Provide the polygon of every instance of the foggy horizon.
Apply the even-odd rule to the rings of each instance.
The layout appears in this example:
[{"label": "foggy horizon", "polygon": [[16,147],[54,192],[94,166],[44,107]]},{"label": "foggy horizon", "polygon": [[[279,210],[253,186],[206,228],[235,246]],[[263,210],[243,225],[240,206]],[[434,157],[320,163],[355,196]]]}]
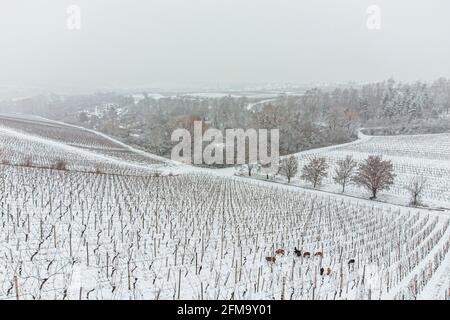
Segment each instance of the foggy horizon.
[{"label": "foggy horizon", "polygon": [[[31,2],[19,0],[3,2],[0,14],[0,37],[3,41],[0,57],[0,88],[37,88],[49,90],[61,90],[65,88],[93,89],[156,88],[162,89],[241,86],[270,83],[283,84],[374,82],[392,78],[403,82],[428,81],[450,76],[450,44],[448,40],[450,33],[450,20],[446,19],[450,4],[443,0],[438,0],[426,3],[417,1],[343,1],[338,4],[333,1],[270,1],[266,0],[226,1],[183,1],[179,0],[131,1],[125,4],[121,1],[51,1],[39,0]],[[80,30],[69,30],[67,26],[67,9],[71,4],[80,7]],[[367,9],[371,4],[380,7],[380,29],[372,30],[367,27]]]}]

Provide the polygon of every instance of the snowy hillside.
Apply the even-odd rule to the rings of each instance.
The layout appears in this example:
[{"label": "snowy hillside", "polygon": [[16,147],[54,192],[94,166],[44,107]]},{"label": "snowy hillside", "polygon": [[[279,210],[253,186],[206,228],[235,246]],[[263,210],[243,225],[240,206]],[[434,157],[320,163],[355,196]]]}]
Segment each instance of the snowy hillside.
[{"label": "snowy hillside", "polygon": [[[217,171],[180,167],[172,163],[161,163],[155,158],[88,130],[40,119],[27,119],[2,116],[0,120],[1,165],[0,222],[0,299],[323,299],[407,299],[424,298],[445,299],[448,281],[448,252],[450,245],[449,213],[406,208],[243,178],[228,176]],[[67,161],[67,169],[57,170],[51,168],[56,160]],[[341,147],[343,153],[350,152],[347,148],[356,148],[356,144]],[[155,175],[156,169],[176,174]],[[22,164],[29,156],[33,160],[27,165]],[[326,152],[340,152],[339,148]]]},{"label": "snowy hillside", "polygon": [[37,117],[17,115],[0,115],[0,146],[1,152],[0,159],[4,164],[8,164],[47,168],[54,166],[59,161],[65,161],[68,169],[72,170],[135,174],[153,171],[159,167],[164,166],[167,161],[158,157],[136,152],[131,148],[109,138],[91,131]]},{"label": "snowy hillside", "polygon": [[[450,133],[439,134],[396,136],[361,136],[361,139],[355,142],[337,146],[307,151],[296,154],[299,161],[299,168],[315,157],[325,157],[330,167],[329,173],[323,182],[321,189],[336,192],[340,192],[339,188],[333,181],[333,173],[337,161],[344,159],[348,154],[356,160],[360,161],[371,155],[381,155],[385,159],[392,160],[396,177],[390,190],[382,193],[381,199],[390,202],[407,204],[409,195],[406,186],[413,178],[422,176],[427,179],[427,186],[423,195],[423,199],[426,205],[450,208]],[[355,186],[348,186],[348,193],[357,196],[364,196],[364,190]],[[303,182],[301,185],[307,186]]]}]

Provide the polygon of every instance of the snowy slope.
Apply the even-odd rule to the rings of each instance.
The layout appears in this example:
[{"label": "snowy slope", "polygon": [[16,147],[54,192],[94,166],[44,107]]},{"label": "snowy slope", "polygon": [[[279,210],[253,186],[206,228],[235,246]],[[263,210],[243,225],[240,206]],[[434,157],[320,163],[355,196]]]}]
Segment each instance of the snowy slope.
[{"label": "snowy slope", "polygon": [[[361,135],[359,140],[346,144],[324,148],[310,150],[295,154],[300,163],[300,168],[314,157],[325,157],[330,167],[328,177],[324,179],[322,189],[328,191],[339,192],[339,187],[335,185],[332,177],[337,161],[343,159],[348,155],[353,156],[355,160],[362,161],[370,155],[382,155],[384,159],[390,159],[393,163],[395,172],[397,176],[391,189],[381,194],[381,199],[390,202],[405,204],[409,201],[409,195],[405,187],[414,177],[423,176],[427,178],[428,182],[423,197],[425,204],[439,207],[450,208],[450,134],[428,134],[430,135],[386,136],[369,136]],[[347,192],[353,195],[364,197],[364,190],[355,186],[349,186]],[[295,183],[304,186],[308,185],[300,180],[300,172]]]},{"label": "snowy slope", "polygon": [[[153,299],[280,299],[283,291],[286,299],[388,299],[443,298],[448,283],[447,268],[450,233],[448,213],[407,208],[334,194],[330,194],[240,177],[231,177],[225,172],[171,164],[154,164],[123,157],[123,153],[135,151],[107,137],[68,126],[69,135],[54,136],[35,123],[27,131],[17,125],[3,123],[0,128],[3,159],[12,163],[0,165],[2,172],[0,204],[0,299],[16,299],[15,292],[19,292],[19,299]],[[55,159],[62,157],[69,161],[69,170],[65,171],[20,166],[20,160],[31,155],[39,166],[52,164]],[[296,257],[294,247],[310,253],[312,257]],[[87,169],[101,164],[106,174],[93,173]],[[155,177],[154,170],[163,170],[173,173]],[[285,248],[285,255],[275,255],[275,249]],[[275,263],[266,262],[267,256],[276,256]],[[155,160],[152,156],[136,151],[139,156]],[[330,268],[330,274],[321,274],[321,268]],[[112,149],[120,153],[112,156],[106,153]],[[322,256],[313,256],[320,251]]]},{"label": "snowy slope", "polygon": [[92,131],[83,129],[36,117],[30,117],[25,118],[0,115],[0,147],[3,151],[0,158],[4,164],[21,165],[27,164],[37,167],[52,167],[59,160],[67,161],[67,168],[72,170],[93,171],[98,170],[105,172],[134,174],[151,172],[158,168],[165,167],[169,162],[155,156],[137,152],[119,142]]}]

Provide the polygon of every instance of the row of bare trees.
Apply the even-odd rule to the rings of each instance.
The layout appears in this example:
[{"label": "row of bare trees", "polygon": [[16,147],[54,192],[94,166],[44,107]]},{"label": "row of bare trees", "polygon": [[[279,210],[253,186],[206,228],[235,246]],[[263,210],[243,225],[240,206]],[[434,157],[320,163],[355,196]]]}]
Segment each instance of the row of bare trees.
[{"label": "row of bare trees", "polygon": [[[395,176],[392,162],[389,160],[383,160],[381,156],[370,156],[360,164],[351,156],[347,156],[346,158],[338,161],[334,171],[333,180],[342,187],[343,194],[346,188],[349,184],[353,184],[364,187],[371,192],[371,199],[375,199],[379,191],[384,190],[389,190],[393,184]],[[311,183],[316,189],[328,175],[329,166],[325,157],[313,157],[308,163],[304,165],[301,171],[301,179]],[[280,169],[280,173],[287,177],[289,182],[296,175],[298,165],[296,156],[290,156],[282,161]]]},{"label": "row of bare trees", "polygon": [[[344,193],[347,186],[352,184],[363,187],[371,193],[371,199],[376,199],[379,192],[385,190],[390,190],[396,176],[392,161],[388,160],[383,160],[382,156],[370,156],[359,164],[352,156],[349,155],[345,158],[337,161],[333,176],[334,182],[342,187],[342,193]],[[302,167],[300,178],[312,184],[316,189],[328,175],[329,166],[325,157],[315,157]],[[405,187],[411,197],[411,205],[416,206],[420,205],[420,199],[426,188],[427,182],[426,178],[421,176],[413,178]],[[289,156],[281,161],[279,173],[287,178],[288,183],[298,174],[298,159],[294,156]]]}]

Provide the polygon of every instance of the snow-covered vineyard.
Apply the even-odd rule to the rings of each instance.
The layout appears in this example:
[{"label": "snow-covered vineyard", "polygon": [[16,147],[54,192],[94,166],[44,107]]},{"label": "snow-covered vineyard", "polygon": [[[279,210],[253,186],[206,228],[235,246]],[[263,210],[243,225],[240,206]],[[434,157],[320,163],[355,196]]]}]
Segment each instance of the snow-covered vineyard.
[{"label": "snow-covered vineyard", "polygon": [[[316,157],[325,157],[331,169],[332,173],[337,161],[343,159],[348,155],[354,156],[355,160],[361,161],[371,155],[381,155],[386,159],[392,160],[396,177],[393,186],[384,195],[388,197],[393,196],[400,198],[408,198],[408,190],[405,188],[414,177],[421,176],[426,177],[428,182],[423,194],[424,201],[439,206],[450,207],[450,134],[431,134],[427,135],[397,136],[364,136],[356,142],[338,146],[313,150],[297,154],[300,165],[306,164],[309,159]],[[334,184],[332,174],[328,174],[323,183],[326,188]],[[354,186],[348,186],[348,192],[355,194],[361,194],[362,190]]]},{"label": "snow-covered vineyard", "polygon": [[[0,294],[2,298],[15,298],[16,288],[22,298],[41,299],[158,298],[162,299],[185,298],[280,298],[283,293],[287,299],[389,298],[412,298],[419,295],[443,260],[449,248],[448,229],[449,219],[429,214],[398,210],[275,188],[267,188],[230,179],[198,175],[142,178],[5,167],[1,208],[1,283]],[[302,251],[301,258],[294,254],[294,246]],[[286,251],[284,256],[274,254],[280,248]],[[275,263],[265,261],[268,256],[275,256]],[[327,271],[320,275],[322,266]],[[302,257],[308,251],[311,257]]]},{"label": "snow-covered vineyard", "polygon": [[[449,282],[450,217],[444,212],[427,211],[315,192],[287,186],[222,175],[206,170],[189,170],[159,163],[150,156],[138,153],[132,156],[132,161],[122,155],[135,152],[105,137],[72,127],[73,136],[55,140],[55,134],[43,132],[51,127],[46,123],[25,129],[0,121],[1,168],[0,221],[0,299],[294,299],[416,299],[423,298],[446,299]],[[54,160],[67,160],[67,167],[64,171],[53,168]],[[104,150],[118,149],[121,154],[107,155]],[[30,156],[32,160],[27,166],[21,163]],[[94,171],[97,164],[102,164],[102,171]]]},{"label": "snow-covered vineyard", "polygon": [[0,147],[2,151],[0,158],[3,164],[24,165],[42,168],[43,167],[50,168],[58,161],[62,160],[66,162],[67,169],[81,171],[136,175],[141,174],[147,174],[164,164],[158,157],[136,152],[132,149],[111,139],[106,138],[99,134],[83,129],[48,120],[30,116],[12,116],[0,115]]}]

